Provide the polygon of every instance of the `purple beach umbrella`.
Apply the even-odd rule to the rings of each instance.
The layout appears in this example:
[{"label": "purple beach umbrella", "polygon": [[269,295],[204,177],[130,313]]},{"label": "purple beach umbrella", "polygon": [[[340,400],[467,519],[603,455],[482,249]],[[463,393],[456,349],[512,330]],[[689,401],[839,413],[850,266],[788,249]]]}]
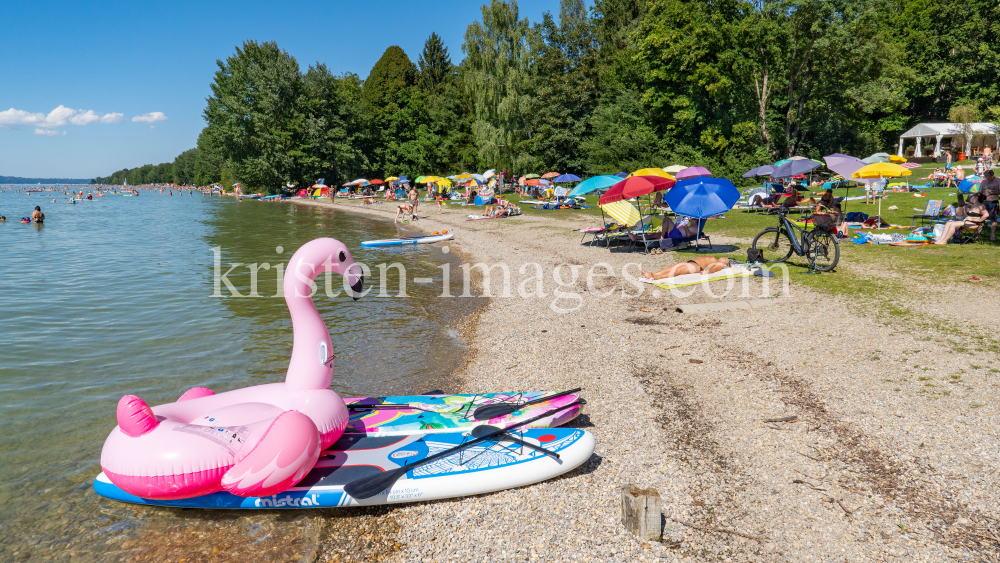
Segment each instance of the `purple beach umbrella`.
[{"label": "purple beach umbrella", "polygon": [[712,173],[704,167],[688,167],[678,172],[675,177],[677,180],[681,180],[702,177],[711,177]]}]

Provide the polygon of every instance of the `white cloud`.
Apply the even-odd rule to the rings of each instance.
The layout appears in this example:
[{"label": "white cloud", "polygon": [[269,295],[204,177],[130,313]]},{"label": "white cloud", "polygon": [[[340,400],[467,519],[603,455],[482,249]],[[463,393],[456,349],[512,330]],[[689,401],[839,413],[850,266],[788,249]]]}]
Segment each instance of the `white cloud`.
[{"label": "white cloud", "polygon": [[30,112],[13,108],[0,112],[0,129],[27,127],[51,128],[64,126],[68,124],[81,126],[96,122],[116,124],[121,123],[123,113],[109,113],[101,116],[92,110],[73,109],[60,105],[47,114]]},{"label": "white cloud", "polygon": [[158,121],[164,121],[168,119],[166,115],[162,112],[151,112],[138,116],[134,116],[131,120],[133,122],[137,122],[154,123]]},{"label": "white cloud", "polygon": [[100,117],[97,113],[92,110],[90,110],[77,114],[70,118],[70,122],[75,125],[85,125],[99,121]]},{"label": "white cloud", "polygon": [[[46,129],[35,128],[34,134],[39,135],[52,136],[56,136],[60,132]],[[62,133],[65,134],[65,132]]]}]

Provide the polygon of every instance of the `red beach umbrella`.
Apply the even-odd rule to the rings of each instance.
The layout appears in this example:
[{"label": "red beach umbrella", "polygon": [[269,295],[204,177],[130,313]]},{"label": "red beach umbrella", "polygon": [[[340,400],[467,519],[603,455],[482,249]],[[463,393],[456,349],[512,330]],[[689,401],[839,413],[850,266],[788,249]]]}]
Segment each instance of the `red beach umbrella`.
[{"label": "red beach umbrella", "polygon": [[634,176],[619,182],[610,188],[599,200],[600,205],[649,194],[658,191],[663,191],[669,189],[677,182],[673,179],[656,176]]}]

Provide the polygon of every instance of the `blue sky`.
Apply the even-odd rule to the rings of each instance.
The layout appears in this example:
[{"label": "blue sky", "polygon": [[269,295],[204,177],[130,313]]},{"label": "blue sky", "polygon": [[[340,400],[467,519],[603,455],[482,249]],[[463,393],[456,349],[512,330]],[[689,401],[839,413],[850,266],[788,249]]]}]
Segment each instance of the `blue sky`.
[{"label": "blue sky", "polygon": [[[243,40],[275,41],[297,59],[304,70],[311,62],[325,62],[334,73],[355,72],[364,78],[388,45],[400,45],[415,63],[426,37],[434,31],[442,36],[455,62],[462,58],[461,45],[466,26],[481,16],[479,0],[405,1],[401,0],[369,1],[240,2],[190,1],[91,2],[31,0],[22,2],[6,1],[0,7],[0,85],[0,176],[90,178],[124,168],[170,161],[181,152],[194,146],[203,124],[202,113],[217,59],[226,59]],[[520,1],[521,16],[538,22],[546,10],[558,16],[559,0]]]}]

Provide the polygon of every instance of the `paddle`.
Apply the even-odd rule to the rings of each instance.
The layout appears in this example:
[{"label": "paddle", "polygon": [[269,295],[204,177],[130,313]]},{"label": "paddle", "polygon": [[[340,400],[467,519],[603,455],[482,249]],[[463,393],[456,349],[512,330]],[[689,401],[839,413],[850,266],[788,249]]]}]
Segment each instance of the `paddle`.
[{"label": "paddle", "polygon": [[487,420],[507,415],[519,410],[527,406],[540,403],[560,397],[581,391],[582,387],[573,389],[538,398],[527,402],[518,404],[502,403],[489,404],[478,407],[473,414],[473,418],[477,420]]},{"label": "paddle", "polygon": [[399,479],[409,471],[415,468],[452,455],[464,449],[490,440],[507,432],[516,427],[527,425],[552,415],[557,412],[578,406],[580,402],[575,402],[550,411],[538,416],[515,424],[503,430],[499,429],[484,436],[463,443],[411,464],[392,470],[372,475],[355,480],[345,485],[344,491],[355,499],[362,500],[375,496],[389,488]]},{"label": "paddle", "polygon": [[556,453],[536,445],[527,442],[508,433],[503,429],[488,425],[482,425],[473,428],[471,432],[472,436],[477,438],[492,434],[498,431],[503,431],[505,435],[496,439],[510,441],[522,446],[544,454],[556,460],[561,460],[560,456]]}]

